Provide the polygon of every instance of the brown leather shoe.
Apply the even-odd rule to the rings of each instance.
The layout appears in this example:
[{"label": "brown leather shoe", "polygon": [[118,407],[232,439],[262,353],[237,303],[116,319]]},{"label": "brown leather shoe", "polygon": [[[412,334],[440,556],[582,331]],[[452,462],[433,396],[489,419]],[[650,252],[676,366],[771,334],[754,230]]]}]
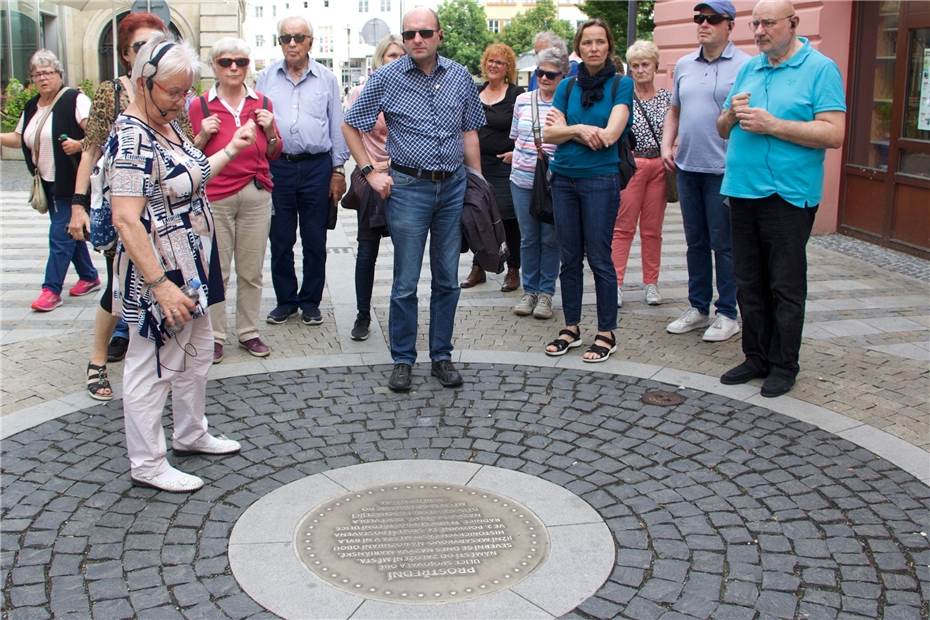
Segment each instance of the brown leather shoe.
[{"label": "brown leather shoe", "polygon": [[479,265],[473,265],[471,270],[465,280],[460,283],[460,287],[464,289],[470,288],[486,282],[486,273]]},{"label": "brown leather shoe", "polygon": [[508,270],[500,290],[503,292],[510,292],[516,290],[520,285],[519,268],[512,267],[508,267]]}]

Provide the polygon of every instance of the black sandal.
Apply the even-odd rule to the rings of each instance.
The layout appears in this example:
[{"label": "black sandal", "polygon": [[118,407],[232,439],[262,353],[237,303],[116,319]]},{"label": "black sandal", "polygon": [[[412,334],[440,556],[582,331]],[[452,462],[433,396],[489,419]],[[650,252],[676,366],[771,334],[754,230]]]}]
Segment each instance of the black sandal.
[{"label": "black sandal", "polygon": [[[549,356],[561,356],[567,353],[569,349],[581,346],[583,344],[580,334],[580,329],[578,333],[566,328],[559,331],[559,337],[546,345],[545,354]],[[572,340],[566,340],[560,337],[564,335],[572,336]],[[550,346],[556,347],[556,351],[551,351],[547,348]]]},{"label": "black sandal", "polygon": [[[596,336],[593,344],[589,346],[586,353],[594,353],[598,357],[590,358],[582,357],[582,361],[589,363],[598,363],[606,361],[617,349],[616,339],[613,332],[610,332],[610,336],[598,335]],[[609,345],[606,347],[597,344],[598,340]]]},{"label": "black sandal", "polygon": [[[92,363],[88,363],[87,370],[87,390],[92,399],[103,401],[110,401],[113,397],[113,392],[110,384],[108,378],[106,365],[96,365]],[[110,394],[100,394],[104,390],[110,390]]]}]

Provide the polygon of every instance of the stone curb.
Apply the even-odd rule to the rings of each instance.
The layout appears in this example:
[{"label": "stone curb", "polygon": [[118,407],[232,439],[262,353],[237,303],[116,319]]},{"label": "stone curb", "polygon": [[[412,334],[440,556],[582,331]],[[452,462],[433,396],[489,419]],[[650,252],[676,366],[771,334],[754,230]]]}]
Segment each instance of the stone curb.
[{"label": "stone curb", "polygon": [[[723,386],[716,377],[668,367],[612,359],[600,364],[585,363],[577,356],[549,357],[542,353],[471,349],[452,352],[454,362],[522,365],[593,371],[653,380],[685,388],[696,389],[756,405],[811,424],[851,442],[887,460],[912,475],[925,485],[930,486],[930,453],[888,433],[837,412],[790,397],[762,398],[757,391],[758,380],[745,385]],[[272,359],[214,366],[207,377],[213,380],[239,376],[315,368],[391,364],[392,360],[387,352],[371,352]],[[99,404],[82,390],[10,413],[0,418],[0,440],[71,413]],[[417,363],[429,362],[428,355],[421,353]],[[120,397],[120,386],[116,386],[116,398]]]}]

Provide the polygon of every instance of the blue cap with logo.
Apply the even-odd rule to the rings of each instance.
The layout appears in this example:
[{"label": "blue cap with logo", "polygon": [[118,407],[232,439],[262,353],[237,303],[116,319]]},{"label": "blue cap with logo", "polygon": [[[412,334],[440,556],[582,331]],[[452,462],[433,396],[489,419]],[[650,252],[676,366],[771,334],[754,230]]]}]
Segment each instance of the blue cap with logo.
[{"label": "blue cap with logo", "polygon": [[698,11],[702,8],[708,8],[720,15],[724,15],[730,19],[735,19],[736,11],[733,3],[729,0],[708,0],[710,1],[700,3],[694,6],[694,11]]}]

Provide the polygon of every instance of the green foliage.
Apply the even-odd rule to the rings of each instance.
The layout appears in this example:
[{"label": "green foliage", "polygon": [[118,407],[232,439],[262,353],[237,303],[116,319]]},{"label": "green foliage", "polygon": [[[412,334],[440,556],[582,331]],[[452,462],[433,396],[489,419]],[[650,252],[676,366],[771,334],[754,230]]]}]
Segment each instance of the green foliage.
[{"label": "green foliage", "polygon": [[445,0],[437,9],[444,35],[443,42],[439,49],[440,54],[462,64],[473,74],[480,74],[480,59],[484,50],[492,41],[491,33],[487,29],[487,19],[483,8],[474,0]]},{"label": "green foliage", "polygon": [[79,89],[87,96],[91,99],[94,99],[97,87],[95,83],[89,79],[86,78],[79,83]]},{"label": "green foliage", "polygon": [[509,46],[518,54],[533,50],[533,39],[538,32],[551,31],[564,39],[570,49],[575,30],[568,21],[558,19],[557,6],[553,0],[539,0],[534,7],[516,15],[500,36],[500,42]]},{"label": "green foliage", "polygon": [[[617,55],[623,57],[626,49],[632,41],[627,42],[628,2],[612,0],[588,0],[578,5],[578,8],[591,18],[601,18],[609,25],[615,38]],[[655,0],[640,0],[637,5],[637,38],[651,40],[654,27],[653,19]]]},{"label": "green foliage", "polygon": [[8,83],[4,96],[2,115],[2,122],[0,126],[5,133],[14,130],[19,119],[27,102],[38,93],[37,88],[30,83],[26,88],[15,78],[11,78]]}]

